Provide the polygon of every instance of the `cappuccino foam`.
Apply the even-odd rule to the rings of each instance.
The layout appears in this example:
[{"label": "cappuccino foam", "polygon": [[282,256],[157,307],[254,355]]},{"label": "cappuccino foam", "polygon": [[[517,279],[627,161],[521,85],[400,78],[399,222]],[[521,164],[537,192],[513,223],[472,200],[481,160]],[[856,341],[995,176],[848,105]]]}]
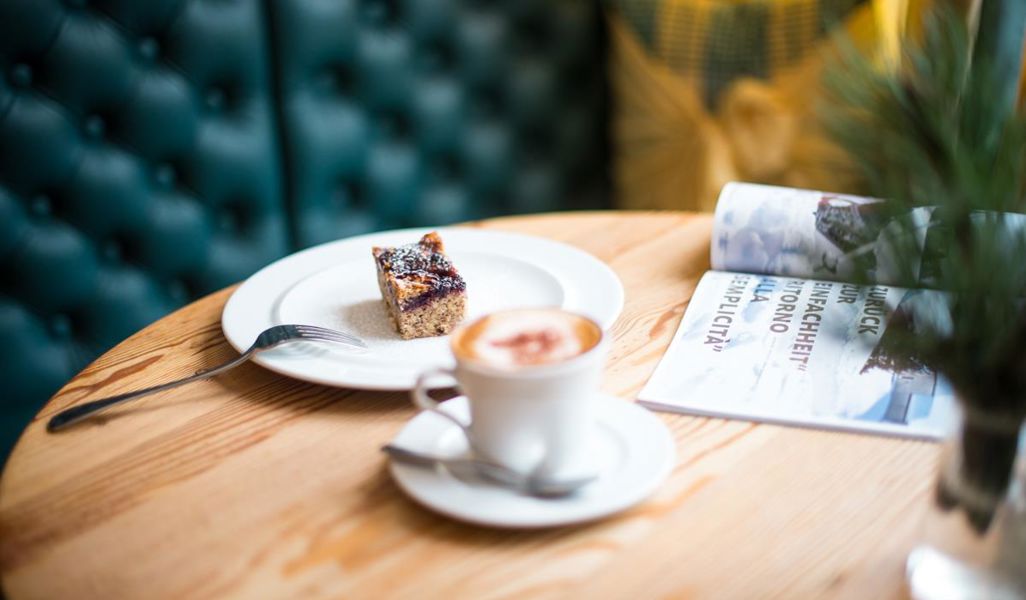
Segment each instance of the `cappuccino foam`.
[{"label": "cappuccino foam", "polygon": [[453,338],[453,348],[458,356],[476,360],[498,368],[511,369],[562,362],[584,353],[596,345],[601,337],[601,331],[598,326],[586,318],[557,309],[518,309],[494,313],[481,318],[464,328]]}]

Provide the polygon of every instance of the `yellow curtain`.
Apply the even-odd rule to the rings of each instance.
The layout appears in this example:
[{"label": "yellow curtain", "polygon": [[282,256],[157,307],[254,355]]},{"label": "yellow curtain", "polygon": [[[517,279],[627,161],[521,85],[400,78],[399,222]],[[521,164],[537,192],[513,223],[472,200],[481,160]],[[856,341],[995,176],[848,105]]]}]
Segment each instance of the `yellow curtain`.
[{"label": "yellow curtain", "polygon": [[[615,10],[610,13],[612,60],[614,176],[619,206],[627,208],[712,210],[720,188],[729,180],[742,180],[843,192],[848,184],[833,165],[844,159],[817,124],[823,70],[837,50],[829,35],[823,34],[819,0],[655,0],[658,11],[645,41],[631,21]],[[910,0],[876,0],[856,6],[846,13],[838,26],[857,49],[875,54],[883,63],[897,60],[900,38],[909,23]],[[709,45],[710,16],[724,5],[761,5],[760,46],[745,47],[745,39],[725,40],[726,47]],[[729,53],[760,52],[755,62],[763,72],[761,76],[717,77],[716,66],[702,53],[713,47]]]}]

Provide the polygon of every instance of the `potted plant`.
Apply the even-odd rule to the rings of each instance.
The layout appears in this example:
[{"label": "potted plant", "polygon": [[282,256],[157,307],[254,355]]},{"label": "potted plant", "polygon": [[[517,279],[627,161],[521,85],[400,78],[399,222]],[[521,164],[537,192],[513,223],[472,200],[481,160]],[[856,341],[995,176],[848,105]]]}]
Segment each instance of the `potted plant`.
[{"label": "potted plant", "polygon": [[1026,120],[1018,102],[1026,16],[1026,3],[1021,0],[981,0],[978,13],[968,15],[942,5],[924,17],[921,41],[907,41],[901,61],[889,67],[849,52],[827,81],[833,99],[825,114],[827,128],[846,152],[865,193],[886,199],[885,208],[904,229],[886,240],[903,281],[924,291],[904,335],[893,336],[896,351],[921,361],[948,379],[959,397],[960,416],[942,458],[925,542],[910,555],[908,573],[912,596],[977,597],[1026,597],[1026,498],[1020,440],[1026,409],[1026,214]]}]

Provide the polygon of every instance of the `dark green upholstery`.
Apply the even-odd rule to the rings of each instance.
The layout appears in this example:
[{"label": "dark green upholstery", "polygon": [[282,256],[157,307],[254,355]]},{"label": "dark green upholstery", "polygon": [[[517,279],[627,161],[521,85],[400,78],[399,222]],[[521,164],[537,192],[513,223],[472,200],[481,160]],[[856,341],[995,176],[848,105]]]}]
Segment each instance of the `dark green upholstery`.
[{"label": "dark green upholstery", "polygon": [[295,239],[301,247],[361,231],[424,223],[439,224],[492,215],[601,205],[604,192],[604,76],[597,6],[584,0],[480,2],[428,0],[345,2],[334,0],[270,0],[269,7],[276,48],[273,54],[289,189]]},{"label": "dark green upholstery", "polygon": [[274,259],[305,246],[369,230],[442,223],[500,214],[598,206],[606,204],[605,90],[600,20],[596,4],[582,0],[461,2],[456,0],[0,0],[0,379],[0,456],[48,396],[102,351],[180,305],[243,278]]}]

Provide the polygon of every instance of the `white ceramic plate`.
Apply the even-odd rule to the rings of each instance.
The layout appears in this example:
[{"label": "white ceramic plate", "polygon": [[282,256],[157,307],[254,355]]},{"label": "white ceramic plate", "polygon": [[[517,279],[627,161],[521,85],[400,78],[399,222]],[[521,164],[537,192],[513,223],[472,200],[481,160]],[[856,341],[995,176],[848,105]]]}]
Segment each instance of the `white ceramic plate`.
[{"label": "white ceramic plate", "polygon": [[[418,373],[430,368],[452,364],[447,336],[402,341],[391,325],[378,289],[371,247],[399,245],[416,241],[429,229],[411,229],[369,234],[320,245],[280,259],[251,276],[229,298],[222,315],[222,327],[227,340],[240,352],[249,347],[261,331],[273,325],[288,323],[311,324],[347,331],[361,337],[371,349],[363,354],[337,345],[296,343],[258,354],[253,361],[271,370],[306,381],[342,387],[382,390],[410,390]],[[526,235],[466,228],[438,228],[450,257],[467,282],[468,318],[503,308],[556,305],[591,317],[607,329],[615,322],[623,307],[623,287],[613,271],[593,256],[565,244]]]},{"label": "white ceramic plate", "polygon": [[[412,466],[392,461],[389,469],[401,489],[425,507],[453,518],[477,524],[510,528],[540,528],[584,522],[607,516],[628,508],[647,498],[668,476],[675,461],[675,446],[667,428],[659,418],[639,405],[610,396],[600,395],[596,412],[597,426],[589,450],[600,470],[600,477],[570,496],[554,499],[543,499],[524,495],[476,477],[458,477],[442,467],[434,469]],[[412,418],[392,443],[412,450],[444,456],[459,456],[468,454],[463,433],[454,424],[433,413],[423,412]],[[465,420],[469,418],[469,408],[465,398],[459,397],[443,403],[444,409]]]}]

